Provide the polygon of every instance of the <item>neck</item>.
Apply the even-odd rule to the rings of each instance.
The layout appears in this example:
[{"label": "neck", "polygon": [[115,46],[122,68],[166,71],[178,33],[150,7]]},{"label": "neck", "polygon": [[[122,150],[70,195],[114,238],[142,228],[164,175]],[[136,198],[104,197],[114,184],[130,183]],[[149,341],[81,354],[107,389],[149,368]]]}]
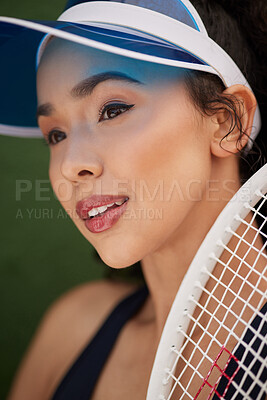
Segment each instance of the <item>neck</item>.
[{"label": "neck", "polygon": [[[157,335],[160,336],[168,314],[176,294],[187,271],[195,255],[203,240],[223,208],[240,186],[239,181],[238,168],[233,176],[233,167],[224,163],[224,167],[212,168],[212,172],[216,169],[217,173],[210,176],[209,181],[199,201],[195,202],[190,211],[182,223],[177,229],[157,250],[143,258],[141,263],[146,282],[148,286],[153,304]],[[231,170],[231,175],[227,173]]]}]

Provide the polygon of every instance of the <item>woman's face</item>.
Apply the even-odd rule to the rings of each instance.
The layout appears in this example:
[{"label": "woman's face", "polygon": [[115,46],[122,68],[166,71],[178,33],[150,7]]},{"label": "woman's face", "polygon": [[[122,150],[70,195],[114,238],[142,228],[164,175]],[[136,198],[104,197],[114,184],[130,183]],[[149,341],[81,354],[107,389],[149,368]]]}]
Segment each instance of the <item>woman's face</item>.
[{"label": "woman's face", "polygon": [[[53,39],[47,46],[39,67],[37,80],[39,124],[46,139],[50,141],[50,163],[49,174],[55,194],[85,238],[93,245],[105,263],[116,268],[131,265],[166,245],[181,231],[182,222],[191,214],[205,191],[205,184],[210,172],[210,144],[208,130],[208,119],[203,118],[193,105],[183,84],[183,70],[139,61],[106,53],[59,39]],[[110,195],[129,200],[114,211],[107,211],[111,217],[104,219],[100,216],[85,220],[80,217],[86,218],[91,195]]]}]

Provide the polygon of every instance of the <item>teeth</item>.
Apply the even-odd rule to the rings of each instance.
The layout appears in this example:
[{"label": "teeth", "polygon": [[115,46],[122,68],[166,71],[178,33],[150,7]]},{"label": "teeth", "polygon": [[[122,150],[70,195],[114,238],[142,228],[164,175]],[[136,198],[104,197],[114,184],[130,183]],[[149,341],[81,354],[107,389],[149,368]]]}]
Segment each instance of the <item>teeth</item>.
[{"label": "teeth", "polygon": [[91,209],[88,213],[88,216],[91,217],[95,216],[99,213],[98,212],[97,208],[95,208]]},{"label": "teeth", "polygon": [[100,213],[102,213],[107,210],[108,207],[106,206],[102,206],[100,207],[91,209],[88,213],[88,216],[91,217],[98,215]]},{"label": "teeth", "polygon": [[115,204],[119,206],[123,204],[125,201],[125,199],[123,199],[123,200],[115,202]]},{"label": "teeth", "polygon": [[108,207],[106,206],[100,206],[102,207],[98,207],[97,209],[99,213],[101,213],[107,210]]},{"label": "teeth", "polygon": [[93,217],[101,213],[105,212],[108,208],[113,206],[115,204],[119,206],[123,204],[125,201],[125,199],[123,199],[123,200],[115,202],[116,203],[111,203],[107,205],[99,207],[94,208],[89,211],[88,213],[88,217]]}]

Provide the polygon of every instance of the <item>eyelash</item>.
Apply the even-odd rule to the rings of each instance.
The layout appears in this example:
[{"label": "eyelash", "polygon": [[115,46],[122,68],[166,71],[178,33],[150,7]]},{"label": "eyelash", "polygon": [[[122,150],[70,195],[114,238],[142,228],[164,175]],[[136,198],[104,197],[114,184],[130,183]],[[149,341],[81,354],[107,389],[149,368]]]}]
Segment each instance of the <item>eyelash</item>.
[{"label": "eyelash", "polygon": [[134,104],[129,105],[122,103],[111,103],[104,105],[99,111],[99,117],[103,116],[106,111],[112,110],[116,110],[125,109],[125,111],[121,112],[117,115],[115,117],[107,118],[100,118],[99,121],[100,122],[107,120],[112,119],[121,114],[131,109],[134,105]]},{"label": "eyelash", "polygon": [[[134,107],[134,104],[130,104],[130,105],[122,103],[111,103],[103,106],[99,111],[99,122],[101,122],[113,119],[122,114],[128,111],[133,107]],[[54,145],[58,143],[59,142],[53,143],[53,134],[56,133],[64,134],[66,137],[65,133],[59,130],[53,129],[54,130],[50,131],[44,140],[45,145]],[[101,118],[105,113],[106,112],[112,110],[120,110],[123,109],[125,110],[112,117],[108,118]]]},{"label": "eyelash", "polygon": [[55,133],[59,133],[62,134],[66,136],[67,135],[63,132],[59,130],[55,129],[51,130],[48,134],[48,135],[45,136],[44,141],[46,145],[50,145],[52,146],[58,143],[58,142],[53,143],[53,136],[51,136]]}]

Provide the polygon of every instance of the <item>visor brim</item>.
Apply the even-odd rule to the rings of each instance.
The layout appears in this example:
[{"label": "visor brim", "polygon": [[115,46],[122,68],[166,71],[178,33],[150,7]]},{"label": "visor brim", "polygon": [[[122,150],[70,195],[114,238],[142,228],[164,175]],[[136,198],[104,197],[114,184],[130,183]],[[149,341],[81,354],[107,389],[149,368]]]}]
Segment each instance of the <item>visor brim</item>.
[{"label": "visor brim", "polygon": [[40,45],[46,35],[52,35],[116,54],[145,61],[188,68],[206,70],[210,72],[210,67],[194,55],[177,46],[155,37],[132,29],[125,29],[106,24],[86,24],[58,21],[35,21],[6,18],[0,18],[0,52],[1,56],[0,71],[1,87],[4,94],[1,98],[0,117],[0,130],[10,135],[25,136],[25,132],[29,132],[26,136],[35,136],[39,134],[35,115],[37,106],[36,91],[36,68],[38,61]]}]

